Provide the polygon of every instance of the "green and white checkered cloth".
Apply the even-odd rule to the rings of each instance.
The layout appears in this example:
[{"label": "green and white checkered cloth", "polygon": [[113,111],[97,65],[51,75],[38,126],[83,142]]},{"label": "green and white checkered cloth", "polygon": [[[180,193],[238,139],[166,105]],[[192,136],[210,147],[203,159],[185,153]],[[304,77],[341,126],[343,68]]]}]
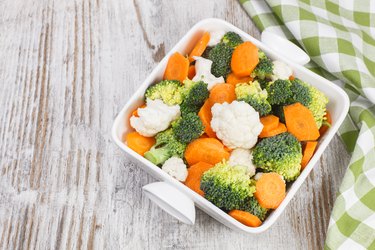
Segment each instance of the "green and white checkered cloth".
[{"label": "green and white checkered cloth", "polygon": [[308,53],[312,60],[308,67],[317,73],[331,80],[343,88],[349,96],[351,101],[349,113],[339,131],[341,137],[345,143],[352,156],[349,166],[342,183],[332,213],[328,229],[325,247],[329,249],[375,249],[375,0],[337,0],[333,1],[313,0],[239,0],[260,30],[267,29],[285,37],[296,43]]}]

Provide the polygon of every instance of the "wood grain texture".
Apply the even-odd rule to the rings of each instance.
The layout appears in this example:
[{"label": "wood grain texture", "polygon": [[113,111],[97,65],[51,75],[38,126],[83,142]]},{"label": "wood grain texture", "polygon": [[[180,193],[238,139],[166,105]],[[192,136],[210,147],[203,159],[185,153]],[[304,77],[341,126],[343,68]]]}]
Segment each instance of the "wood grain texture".
[{"label": "wood grain texture", "polygon": [[0,2],[0,245],[1,249],[222,249],[318,249],[322,247],[335,194],[350,158],[338,138],[334,139],[316,167],[276,224],[268,232],[258,235],[246,235],[232,231],[198,210],[196,224],[191,227],[178,222],[155,206],[141,194],[141,187],[156,180],[143,172],[120,151],[111,140],[110,131],[114,118],[133,92],[170,48],[179,40],[192,25],[203,18],[216,17],[225,19],[258,38],[260,34],[236,0],[203,1],[199,0],[181,1],[141,0],[102,0],[83,1],[13,0]]}]

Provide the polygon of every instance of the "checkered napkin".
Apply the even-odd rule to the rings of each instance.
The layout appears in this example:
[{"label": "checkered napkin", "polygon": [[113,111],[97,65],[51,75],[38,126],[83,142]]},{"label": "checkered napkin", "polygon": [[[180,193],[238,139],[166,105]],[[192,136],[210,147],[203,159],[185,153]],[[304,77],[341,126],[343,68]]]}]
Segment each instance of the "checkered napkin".
[{"label": "checkered napkin", "polygon": [[260,30],[266,29],[283,36],[299,45],[308,53],[312,60],[306,67],[341,86],[350,97],[351,103],[349,113],[339,131],[341,137],[352,154],[350,163],[342,183],[332,212],[327,234],[325,249],[375,249],[375,0],[338,0],[334,1],[312,0],[299,1],[295,0],[239,0]]}]

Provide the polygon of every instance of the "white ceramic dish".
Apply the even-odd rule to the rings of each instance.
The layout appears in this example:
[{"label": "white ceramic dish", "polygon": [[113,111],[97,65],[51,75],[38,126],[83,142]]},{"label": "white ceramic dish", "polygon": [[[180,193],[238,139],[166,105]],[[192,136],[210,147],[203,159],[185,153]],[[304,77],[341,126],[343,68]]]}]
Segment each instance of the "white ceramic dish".
[{"label": "white ceramic dish", "polygon": [[[210,18],[202,20],[192,27],[187,33],[169,52],[156,67],[133,95],[118,115],[115,120],[112,131],[113,138],[117,145],[131,157],[138,161],[140,166],[147,172],[164,183],[154,183],[147,185],[143,188],[146,195],[163,209],[184,223],[194,224],[195,216],[194,204],[195,205],[225,225],[233,229],[249,233],[259,233],[265,231],[277,220],[306,178],[324,151],[343,121],[349,107],[349,100],[345,92],[332,83],[295,62],[299,62],[302,60],[293,60],[293,57],[301,56],[301,51],[292,49],[294,46],[285,42],[289,53],[282,53],[290,56],[292,60],[281,55],[279,47],[273,49],[262,43],[238,28],[223,20]],[[328,109],[331,113],[333,124],[326,134],[319,141],[318,147],[313,157],[296,181],[293,182],[288,188],[286,197],[279,207],[270,214],[260,227],[254,228],[245,226],[231,217],[226,213],[181,183],[164,172],[158,167],[139,155],[129,148],[122,141],[123,134],[132,131],[128,121],[132,111],[142,104],[145,90],[150,85],[161,80],[169,57],[173,53],[177,51],[183,54],[187,54],[205,30],[210,32],[216,30],[233,31],[239,34],[243,39],[250,41],[266,53],[273,60],[277,59],[285,62],[292,68],[295,76],[313,85],[325,93],[329,99]],[[272,46],[284,46],[270,41],[265,43]],[[303,62],[307,62],[304,58]]]}]

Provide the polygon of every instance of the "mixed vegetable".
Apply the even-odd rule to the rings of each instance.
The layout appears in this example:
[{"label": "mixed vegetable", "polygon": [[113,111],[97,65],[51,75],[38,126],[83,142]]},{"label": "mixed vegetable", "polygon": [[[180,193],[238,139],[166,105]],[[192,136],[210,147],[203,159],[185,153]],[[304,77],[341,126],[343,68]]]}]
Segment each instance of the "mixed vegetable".
[{"label": "mixed vegetable", "polygon": [[249,41],[243,41],[239,35],[233,32],[216,31],[204,33],[188,56],[177,52],[170,56],[162,81],[150,86],[145,92],[145,104],[135,110],[130,118],[130,124],[136,131],[127,134],[124,139],[129,147],[196,192],[247,226],[256,227],[262,224],[270,210],[277,208],[286,196],[286,183],[294,181],[306,166],[313,155],[319,138],[330,127],[331,119],[326,109],[328,99],[321,91],[298,78],[294,77],[291,68],[281,61],[273,61],[262,51]]}]

